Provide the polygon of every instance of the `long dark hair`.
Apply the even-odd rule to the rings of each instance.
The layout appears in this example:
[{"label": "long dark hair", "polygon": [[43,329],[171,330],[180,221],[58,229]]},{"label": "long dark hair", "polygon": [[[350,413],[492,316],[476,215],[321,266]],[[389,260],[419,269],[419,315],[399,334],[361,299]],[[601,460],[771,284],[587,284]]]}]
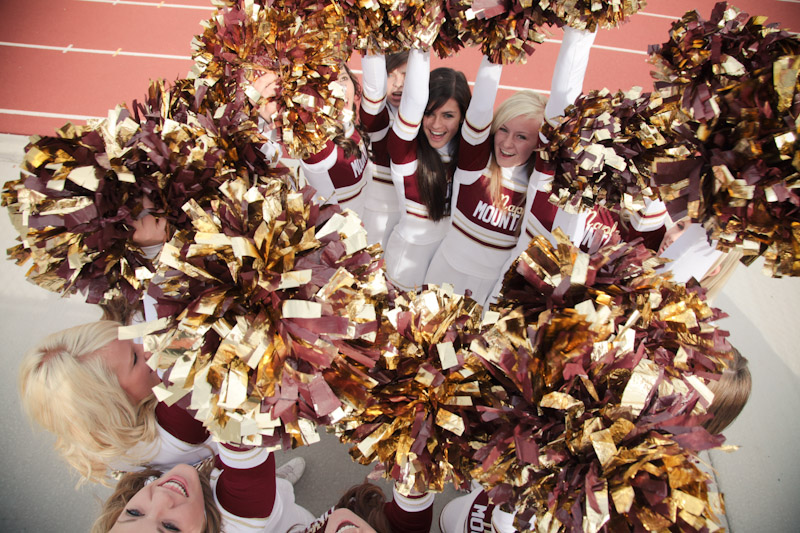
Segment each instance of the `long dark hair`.
[{"label": "long dark hair", "polygon": [[366,482],[359,485],[354,486],[347,490],[336,505],[335,508],[346,508],[365,520],[378,533],[392,533],[392,529],[383,509],[386,501],[382,489],[375,485]]},{"label": "long dark hair", "polygon": [[[337,126],[335,135],[333,141],[337,146],[343,150],[345,157],[360,159],[361,155],[361,145],[351,138],[346,136],[345,128]],[[356,106],[355,100],[353,106],[354,125],[360,136],[369,157],[369,137],[367,133],[360,124],[354,119],[358,117]],[[362,92],[361,86],[351,70],[346,64],[342,64],[342,68],[348,74],[354,85],[356,100],[361,96]]]},{"label": "long dark hair", "polygon": [[408,50],[405,50],[394,54],[390,54],[386,56],[385,60],[386,66],[386,71],[388,75],[394,70],[400,67],[408,62],[409,52]]},{"label": "long dark hair", "polygon": [[[417,158],[418,162],[417,173],[417,185],[422,202],[427,209],[429,218],[435,221],[440,220],[449,214],[449,188],[458,160],[459,143],[455,142],[456,147],[449,164],[444,163],[436,149],[431,147],[423,130],[417,137],[418,141]],[[430,77],[428,102],[425,111],[425,116],[433,113],[452,98],[456,101],[460,110],[462,123],[471,98],[471,93],[466,78],[463,73],[450,68],[441,67],[432,71]]]}]

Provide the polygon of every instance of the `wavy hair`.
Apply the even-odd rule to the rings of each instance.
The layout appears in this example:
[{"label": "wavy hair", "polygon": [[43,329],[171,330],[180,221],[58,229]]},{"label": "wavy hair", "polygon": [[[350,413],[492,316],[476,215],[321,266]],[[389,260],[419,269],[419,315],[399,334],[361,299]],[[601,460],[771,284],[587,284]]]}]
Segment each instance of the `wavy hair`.
[{"label": "wavy hair", "polygon": [[382,489],[368,482],[363,483],[352,487],[345,492],[334,508],[344,508],[348,509],[363,519],[378,533],[392,533],[392,527],[384,511],[386,500]]},{"label": "wavy hair", "polygon": [[108,485],[110,462],[119,458],[139,464],[146,462],[146,458],[129,457],[128,452],[138,444],[153,442],[158,434],[155,413],[156,399],[152,395],[137,405],[132,404],[115,375],[101,357],[91,357],[93,353],[118,338],[119,322],[103,320],[67,329],[47,336],[24,356],[19,373],[19,387],[22,406],[26,414],[42,427],[56,436],[55,449],[81,476],[78,485],[88,480]]},{"label": "wavy hair", "polygon": [[[361,150],[364,149],[368,157],[370,156],[369,151],[369,135],[360,124],[354,123],[355,128],[361,138],[361,143],[356,142],[352,137],[347,137],[343,127],[337,125],[333,141],[344,153],[345,157],[350,158],[355,157],[356,159],[361,158],[362,154]],[[342,68],[346,71],[354,86],[355,92],[355,99],[352,111],[354,117],[358,117],[356,106],[356,101],[362,94],[361,86],[357,79],[347,64],[342,64]]]},{"label": "wavy hair", "polygon": [[707,387],[714,393],[714,397],[707,411],[714,416],[702,425],[712,434],[718,434],[725,430],[739,415],[749,398],[752,386],[752,380],[748,365],[748,360],[742,356],[738,349],[732,348],[732,360],[729,367],[724,370],[719,380],[710,380]]},{"label": "wavy hair", "polygon": [[[504,101],[498,108],[494,115],[490,131],[492,136],[505,124],[509,121],[520,116],[530,119],[538,120],[541,124],[544,120],[545,107],[548,100],[545,96],[530,90],[523,90],[516,93]],[[489,181],[489,194],[495,204],[499,203],[502,189],[502,172],[492,152],[488,169]],[[535,150],[526,163],[528,176],[532,173],[536,158]]]},{"label": "wavy hair", "polygon": [[[449,214],[449,195],[450,185],[458,160],[459,142],[455,142],[455,150],[449,164],[445,164],[437,150],[430,146],[424,132],[419,132],[418,139],[417,157],[418,161],[416,181],[422,203],[427,209],[429,218],[435,221],[441,220]],[[429,86],[429,97],[425,112],[425,116],[433,113],[451,99],[455,100],[460,110],[462,124],[471,99],[471,93],[466,78],[463,73],[450,68],[441,67],[431,71]]]},{"label": "wavy hair", "polygon": [[[129,501],[146,485],[149,478],[154,477],[161,477],[163,473],[154,469],[148,469],[142,471],[125,474],[120,480],[111,496],[104,502],[101,513],[92,526],[91,533],[107,533],[114,525]],[[200,481],[202,489],[206,516],[205,526],[201,533],[220,533],[222,524],[222,516],[216,504],[213,491],[210,485],[209,477],[213,467],[213,461],[206,461],[198,468]]]}]

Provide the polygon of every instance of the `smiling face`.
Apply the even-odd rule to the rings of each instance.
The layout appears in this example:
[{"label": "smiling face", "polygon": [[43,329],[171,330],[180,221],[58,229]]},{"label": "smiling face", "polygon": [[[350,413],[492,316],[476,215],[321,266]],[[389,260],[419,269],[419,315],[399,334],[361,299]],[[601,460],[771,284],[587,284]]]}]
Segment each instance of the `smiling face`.
[{"label": "smiling face", "polygon": [[387,99],[390,104],[396,108],[399,107],[403,91],[407,67],[407,63],[405,63],[388,73],[387,95]]},{"label": "smiling face", "polygon": [[205,506],[202,488],[197,471],[189,465],[180,464],[156,480],[142,488],[130,499],[109,533],[144,532],[167,532],[200,533],[205,526]]},{"label": "smiling face", "polygon": [[445,103],[435,110],[426,110],[422,122],[422,129],[431,147],[439,149],[447,145],[454,137],[457,134],[461,124],[461,112],[457,102],[454,98],[450,98]]},{"label": "smiling face", "polygon": [[367,522],[348,509],[344,508],[340,508],[335,510],[329,517],[325,528],[324,533],[375,533],[375,529],[370,526]]},{"label": "smiling face", "polygon": [[498,128],[494,135],[494,155],[499,166],[506,168],[514,167],[526,164],[538,143],[538,133],[541,126],[541,120],[520,115],[507,121]]},{"label": "smiling face", "polygon": [[116,376],[122,388],[126,393],[133,404],[137,405],[152,394],[152,387],[156,386],[160,381],[158,376],[146,363],[145,353],[142,346],[129,340],[116,340],[107,344],[92,354],[103,358],[106,364]]}]

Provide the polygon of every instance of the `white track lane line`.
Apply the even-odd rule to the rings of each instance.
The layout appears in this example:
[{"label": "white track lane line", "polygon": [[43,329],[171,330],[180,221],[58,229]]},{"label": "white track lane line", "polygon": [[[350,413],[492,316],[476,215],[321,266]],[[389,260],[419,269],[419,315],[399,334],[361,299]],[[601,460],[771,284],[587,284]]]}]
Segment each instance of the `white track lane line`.
[{"label": "white track lane line", "polygon": [[59,51],[63,53],[83,53],[104,55],[117,56],[145,57],[163,59],[171,59],[191,61],[191,56],[180,55],[137,52],[125,51],[120,49],[114,50],[109,50],[82,48],[75,47],[71,44],[67,46],[54,46],[0,41],[0,46],[33,49]]},{"label": "white track lane line", "polygon": [[183,9],[202,10],[212,12],[214,8],[210,4],[207,6],[199,6],[176,4],[169,4],[162,2],[154,3],[156,2],[148,2],[125,0],[76,0],[78,1],[94,3],[98,3],[116,5],[127,5],[160,8],[170,8]]},{"label": "white track lane line", "polygon": [[27,110],[6,109],[0,108],[0,115],[15,115],[48,118],[55,118],[79,120],[100,119],[105,117],[88,116],[86,115],[68,114],[35,111]]}]

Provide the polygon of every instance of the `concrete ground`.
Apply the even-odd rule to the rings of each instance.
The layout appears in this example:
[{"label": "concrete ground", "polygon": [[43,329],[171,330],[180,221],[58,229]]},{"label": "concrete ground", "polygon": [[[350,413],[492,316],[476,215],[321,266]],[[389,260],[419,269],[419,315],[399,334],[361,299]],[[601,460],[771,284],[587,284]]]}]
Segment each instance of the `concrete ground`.
[{"label": "concrete ground", "polygon": [[[719,324],[731,332],[732,343],[749,359],[754,383],[751,398],[739,419],[727,430],[728,443],[741,446],[735,453],[711,452],[711,461],[718,474],[718,482],[726,500],[730,532],[796,532],[800,523],[800,466],[800,423],[796,417],[800,403],[800,322],[796,316],[800,308],[800,279],[773,279],[763,276],[756,265],[739,268],[715,304],[731,315]],[[0,375],[0,421],[5,429],[0,436],[0,446],[7,450],[0,460],[0,532],[87,532],[108,489],[92,485],[74,489],[77,480],[53,452],[51,436],[32,428],[20,411],[17,389],[18,362],[24,352],[45,334],[100,317],[97,309],[73,299],[63,299],[24,281],[24,269],[9,261],[0,261],[0,329],[5,340],[0,351],[0,360],[6,365]],[[358,465],[347,459],[347,447],[325,434],[321,442],[308,448],[278,454],[279,464],[296,454],[307,458],[308,469],[295,488],[298,502],[317,516],[333,504],[344,489],[363,480],[371,468]],[[0,179],[4,182],[16,178],[26,137],[0,135]],[[15,234],[5,214],[0,214],[0,244],[4,249],[13,246]],[[452,489],[437,497],[437,518],[439,509],[456,494]]]}]

